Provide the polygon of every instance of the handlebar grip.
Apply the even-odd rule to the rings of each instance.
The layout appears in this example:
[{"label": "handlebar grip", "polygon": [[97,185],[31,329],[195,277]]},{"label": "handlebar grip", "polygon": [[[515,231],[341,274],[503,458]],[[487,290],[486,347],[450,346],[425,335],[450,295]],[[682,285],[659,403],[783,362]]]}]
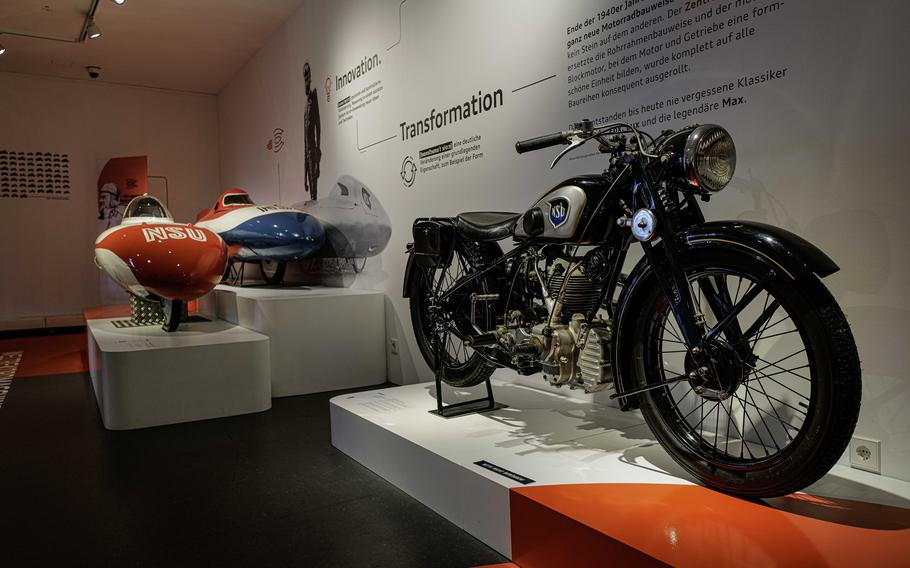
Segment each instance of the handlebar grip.
[{"label": "handlebar grip", "polygon": [[563,132],[559,132],[526,140],[516,142],[515,147],[516,151],[520,154],[553,146],[569,144],[569,142],[566,136]]}]

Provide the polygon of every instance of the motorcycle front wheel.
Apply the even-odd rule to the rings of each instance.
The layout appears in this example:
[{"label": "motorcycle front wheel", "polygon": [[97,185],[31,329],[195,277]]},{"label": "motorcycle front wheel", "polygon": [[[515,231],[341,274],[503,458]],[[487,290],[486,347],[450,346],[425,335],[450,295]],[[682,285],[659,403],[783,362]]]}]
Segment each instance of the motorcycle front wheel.
[{"label": "motorcycle front wheel", "polygon": [[[849,443],[860,411],[861,375],[856,345],[843,312],[820,280],[812,273],[793,280],[755,263],[754,258],[725,251],[700,253],[686,268],[693,298],[709,329],[740,303],[745,306],[732,325],[711,344],[698,362],[687,348],[668,303],[652,277],[643,310],[635,326],[634,370],[638,387],[685,375],[693,378],[640,394],[640,411],[661,445],[683,468],[710,487],[749,498],[765,498],[793,493],[815,482],[836,463]],[[708,379],[699,373],[709,368]]]}]

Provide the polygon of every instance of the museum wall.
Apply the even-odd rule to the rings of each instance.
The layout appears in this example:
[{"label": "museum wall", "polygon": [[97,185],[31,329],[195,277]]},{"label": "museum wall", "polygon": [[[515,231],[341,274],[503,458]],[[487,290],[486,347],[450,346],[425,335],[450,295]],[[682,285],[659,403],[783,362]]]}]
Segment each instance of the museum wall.
[{"label": "museum wall", "polygon": [[82,309],[102,303],[101,290],[107,290],[105,302],[127,303],[126,293],[111,292],[108,280],[93,264],[93,242],[104,227],[99,225],[97,180],[107,160],[117,157],[148,156],[149,176],[163,176],[149,180],[149,191],[164,198],[167,193],[169,208],[177,220],[192,221],[196,212],[211,203],[218,191],[217,109],[215,96],[4,73],[0,73],[0,150],[56,154],[69,157],[69,193],[27,193],[25,198],[0,198],[0,238],[5,244],[3,277],[0,286],[0,326],[11,329],[60,325],[82,325]]},{"label": "museum wall", "polygon": [[[739,157],[735,181],[704,208],[709,219],[750,219],[782,226],[805,237],[830,254],[843,269],[825,281],[848,315],[863,359],[865,401],[856,434],[882,440],[884,474],[910,480],[910,383],[907,378],[910,363],[910,259],[906,220],[910,199],[904,179],[908,78],[900,62],[910,7],[902,2],[723,0],[535,1],[347,0],[303,5],[218,96],[221,185],[247,189],[257,202],[305,203],[305,115],[315,96],[321,124],[319,194],[324,196],[341,176],[352,176],[371,189],[391,217],[392,238],[380,256],[368,259],[363,272],[340,277],[340,284],[386,290],[388,299],[388,338],[402,340],[401,356],[389,355],[391,379],[402,383],[430,377],[415,348],[407,307],[400,291],[411,221],[418,216],[443,216],[471,210],[521,210],[549,187],[572,174],[597,171],[604,166],[599,156],[581,155],[548,170],[555,149],[519,156],[512,150],[515,140],[558,131],[580,118],[634,121],[653,133],[701,121],[727,126],[737,143]],[[309,98],[302,71],[308,61],[312,76]]]}]

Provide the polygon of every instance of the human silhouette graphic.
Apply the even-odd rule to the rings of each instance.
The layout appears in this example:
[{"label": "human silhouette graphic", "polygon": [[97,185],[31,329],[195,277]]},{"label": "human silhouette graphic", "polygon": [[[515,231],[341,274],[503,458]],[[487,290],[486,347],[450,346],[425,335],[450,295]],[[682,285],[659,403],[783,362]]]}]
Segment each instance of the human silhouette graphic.
[{"label": "human silhouette graphic", "polygon": [[309,195],[310,200],[317,200],[317,182],[320,172],[321,151],[320,147],[321,139],[321,129],[318,104],[318,91],[311,86],[311,77],[310,64],[306,62],[303,68],[307,100],[304,118],[305,140],[305,188]]}]

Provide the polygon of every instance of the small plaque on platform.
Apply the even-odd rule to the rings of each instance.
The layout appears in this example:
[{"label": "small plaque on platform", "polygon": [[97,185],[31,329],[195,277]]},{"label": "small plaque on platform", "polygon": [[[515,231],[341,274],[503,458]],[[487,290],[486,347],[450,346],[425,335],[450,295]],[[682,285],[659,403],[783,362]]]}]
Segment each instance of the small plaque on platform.
[{"label": "small plaque on platform", "polygon": [[524,485],[535,483],[534,480],[506,469],[491,463],[485,460],[479,460],[481,461],[474,462],[474,464],[505,477]]}]

